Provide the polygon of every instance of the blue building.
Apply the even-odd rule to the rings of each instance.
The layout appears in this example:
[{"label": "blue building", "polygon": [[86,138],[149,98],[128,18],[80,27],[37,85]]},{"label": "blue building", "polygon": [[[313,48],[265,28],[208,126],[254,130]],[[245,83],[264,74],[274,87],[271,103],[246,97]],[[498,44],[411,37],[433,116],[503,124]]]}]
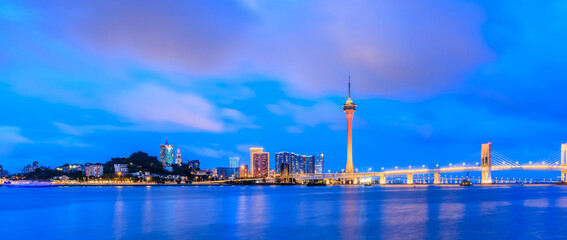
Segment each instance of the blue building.
[{"label": "blue building", "polygon": [[315,173],[315,164],[314,157],[312,156],[304,156],[305,162],[305,172],[308,173]]},{"label": "blue building", "polygon": [[240,166],[240,158],[238,157],[230,157],[229,160],[229,167],[232,168],[239,168]]},{"label": "blue building", "polygon": [[324,167],[324,154],[322,153],[314,155],[301,155],[293,153],[287,152],[280,152],[275,154],[275,166],[276,174],[281,174],[281,165],[287,163],[289,164],[290,174],[298,174],[311,173],[322,174]]},{"label": "blue building", "polygon": [[324,165],[324,155],[325,154],[321,153],[313,156],[315,166],[314,173],[318,174],[322,174],[323,173]]},{"label": "blue building", "polygon": [[238,178],[239,176],[239,168],[231,168],[221,167],[217,167],[217,175],[220,180],[225,180],[231,178]]},{"label": "blue building", "polygon": [[281,165],[285,163],[290,164],[290,153],[288,152],[280,152],[275,154],[275,168],[276,174],[281,174]]}]

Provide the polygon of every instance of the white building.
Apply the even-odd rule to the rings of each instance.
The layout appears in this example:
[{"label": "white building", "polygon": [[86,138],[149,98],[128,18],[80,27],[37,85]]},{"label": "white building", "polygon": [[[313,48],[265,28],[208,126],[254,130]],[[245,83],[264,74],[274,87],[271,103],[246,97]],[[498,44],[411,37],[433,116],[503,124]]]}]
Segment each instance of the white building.
[{"label": "white building", "polygon": [[93,176],[94,177],[100,177],[103,173],[103,165],[89,165],[85,167],[86,171],[86,176],[89,177]]}]

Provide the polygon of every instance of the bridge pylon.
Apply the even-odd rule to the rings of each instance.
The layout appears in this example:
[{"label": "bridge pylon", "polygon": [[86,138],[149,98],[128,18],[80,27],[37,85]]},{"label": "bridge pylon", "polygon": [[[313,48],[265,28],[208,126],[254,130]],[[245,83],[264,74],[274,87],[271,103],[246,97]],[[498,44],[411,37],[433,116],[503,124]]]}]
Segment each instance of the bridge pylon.
[{"label": "bridge pylon", "polygon": [[387,184],[387,178],[385,174],[383,174],[379,176],[380,178],[380,185],[384,185]]},{"label": "bridge pylon", "polygon": [[408,185],[412,185],[414,183],[413,178],[413,174],[407,174],[407,181],[406,181]]},{"label": "bridge pylon", "polygon": [[440,174],[439,172],[435,172],[434,175],[434,184],[437,185],[441,184],[440,178]]},{"label": "bridge pylon", "polygon": [[490,142],[483,144],[481,146],[481,158],[482,176],[481,183],[484,184],[492,184],[491,174],[492,158],[492,144],[493,143]]},{"label": "bridge pylon", "polygon": [[[563,143],[565,144],[561,144],[561,166],[567,166],[567,143]],[[562,170],[561,173],[561,181],[563,182],[567,182],[567,172],[566,170]]]}]

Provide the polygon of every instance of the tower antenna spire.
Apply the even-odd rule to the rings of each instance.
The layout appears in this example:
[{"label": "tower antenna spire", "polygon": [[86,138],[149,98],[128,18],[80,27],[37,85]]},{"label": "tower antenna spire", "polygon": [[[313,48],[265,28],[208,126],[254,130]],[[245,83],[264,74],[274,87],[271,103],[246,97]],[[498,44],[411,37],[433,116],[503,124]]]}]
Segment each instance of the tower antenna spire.
[{"label": "tower antenna spire", "polygon": [[350,99],[351,98],[350,83],[350,73],[349,71],[349,76],[348,91],[348,98]]}]

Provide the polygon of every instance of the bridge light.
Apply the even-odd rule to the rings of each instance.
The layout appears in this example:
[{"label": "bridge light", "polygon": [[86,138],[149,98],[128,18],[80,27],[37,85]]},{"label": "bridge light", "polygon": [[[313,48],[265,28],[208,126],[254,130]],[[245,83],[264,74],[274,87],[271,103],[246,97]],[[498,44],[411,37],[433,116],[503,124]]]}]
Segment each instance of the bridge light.
[{"label": "bridge light", "polygon": [[409,167],[411,170],[411,165]]},{"label": "bridge light", "polygon": [[422,165],[422,168],[425,168],[425,165]]},{"label": "bridge light", "polygon": [[396,165],[395,167],[396,171],[398,167]]}]

